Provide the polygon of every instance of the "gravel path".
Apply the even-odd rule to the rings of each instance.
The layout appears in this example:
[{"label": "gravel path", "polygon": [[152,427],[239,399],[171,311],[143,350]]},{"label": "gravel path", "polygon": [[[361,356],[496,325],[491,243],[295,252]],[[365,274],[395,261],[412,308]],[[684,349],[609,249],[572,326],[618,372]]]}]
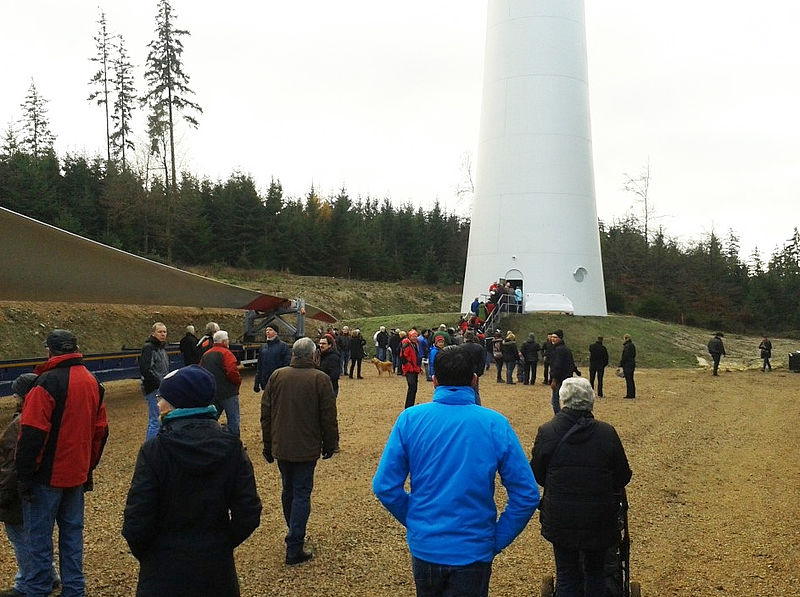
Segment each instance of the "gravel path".
[{"label": "gravel path", "polygon": [[[790,373],[726,372],[716,379],[704,370],[638,370],[636,402],[621,400],[625,384],[610,371],[606,378],[606,398],[595,406],[596,416],[617,426],[635,473],[629,489],[633,579],[641,582],[644,595],[775,597],[800,596],[800,400],[800,375]],[[365,381],[343,380],[339,403],[341,452],[317,467],[308,545],[317,555],[312,562],[292,569],[283,565],[285,528],[279,506],[280,480],[276,465],[267,465],[260,456],[259,397],[251,392],[249,375],[242,385],[243,440],[250,450],[264,507],[261,526],[236,554],[243,596],[399,596],[414,594],[403,530],[370,493],[371,479],[388,433],[405,397],[405,381],[397,376],[379,378],[367,362]],[[95,479],[96,490],[87,497],[85,565],[91,596],[131,596],[135,590],[137,565],[120,534],[122,511],[135,457],[146,427],[145,407],[135,381],[109,383],[106,394],[112,435]],[[540,577],[553,571],[551,546],[540,537],[537,515],[516,542],[495,560],[490,594],[501,596],[537,595]],[[526,450],[530,450],[537,426],[550,417],[549,387],[496,384],[490,374],[482,381],[483,404],[504,413],[512,422]],[[9,586],[15,568],[10,544],[0,543],[0,586]],[[0,399],[0,422],[8,420],[10,399]],[[418,401],[429,401],[433,389],[422,381]],[[498,503],[505,501],[502,487],[498,487]]]}]

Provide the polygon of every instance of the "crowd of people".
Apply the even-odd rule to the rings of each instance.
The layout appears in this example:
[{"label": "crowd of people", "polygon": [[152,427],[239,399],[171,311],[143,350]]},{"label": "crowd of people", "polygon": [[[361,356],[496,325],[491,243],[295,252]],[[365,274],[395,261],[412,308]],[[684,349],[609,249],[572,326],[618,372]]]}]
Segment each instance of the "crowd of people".
[{"label": "crowd of people", "polygon": [[[604,596],[604,560],[619,538],[617,523],[620,496],[632,473],[615,428],[592,417],[595,397],[603,397],[603,377],[610,358],[602,336],[589,346],[589,379],[582,378],[561,329],[552,330],[541,344],[531,332],[519,346],[512,330],[485,335],[478,327],[441,325],[436,329],[378,329],[373,336],[376,359],[407,379],[405,406],[394,425],[373,478],[374,494],[392,515],[406,528],[417,595],[487,595],[493,559],[518,536],[538,507],[542,534],[553,546],[557,575],[557,595]],[[189,325],[180,343],[185,366],[171,372],[166,352],[167,325],[156,321],[139,357],[141,388],[147,412],[144,441],[138,455],[124,512],[122,533],[140,564],[137,595],[239,595],[233,551],[259,527],[261,506],[250,459],[240,440],[239,394],[242,377],[226,331],[211,321],[199,340]],[[0,437],[0,514],[19,566],[14,586],[0,595],[45,596],[61,585],[61,596],[85,595],[83,560],[84,493],[93,489],[93,472],[100,462],[109,432],[104,403],[104,388],[84,366],[75,335],[59,328],[46,336],[47,361],[12,384],[19,411]],[[339,436],[336,404],[341,376],[359,379],[367,342],[359,329],[320,329],[316,337],[284,343],[275,327],[267,326],[254,377],[254,392],[261,392],[262,454],[267,463],[276,463],[282,479],[281,501],[286,525],[286,565],[299,565],[314,557],[304,544],[316,464],[338,452]],[[481,406],[480,378],[495,365],[498,383],[516,384],[535,385],[539,360],[543,365],[542,383],[550,385],[554,418],[539,427],[529,460],[505,416]],[[636,349],[630,335],[624,335],[617,375],[625,378],[627,399],[635,399]],[[504,511],[497,517],[492,480],[498,476],[509,494]],[[420,376],[433,383],[433,401],[415,406]],[[720,332],[707,346],[714,360],[714,376],[725,352]],[[770,370],[771,343],[765,335],[759,345],[764,371]],[[59,564],[54,562],[53,531],[58,524]],[[406,490],[408,478],[414,479],[413,491]]]}]

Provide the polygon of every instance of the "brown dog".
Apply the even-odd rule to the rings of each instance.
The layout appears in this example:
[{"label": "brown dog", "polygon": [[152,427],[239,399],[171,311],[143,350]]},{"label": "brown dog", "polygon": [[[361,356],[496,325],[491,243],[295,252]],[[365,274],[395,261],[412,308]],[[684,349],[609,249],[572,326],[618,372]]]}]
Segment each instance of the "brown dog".
[{"label": "brown dog", "polygon": [[393,367],[391,361],[381,361],[374,357],[370,360],[375,366],[380,376],[385,370],[390,376],[394,368]]}]

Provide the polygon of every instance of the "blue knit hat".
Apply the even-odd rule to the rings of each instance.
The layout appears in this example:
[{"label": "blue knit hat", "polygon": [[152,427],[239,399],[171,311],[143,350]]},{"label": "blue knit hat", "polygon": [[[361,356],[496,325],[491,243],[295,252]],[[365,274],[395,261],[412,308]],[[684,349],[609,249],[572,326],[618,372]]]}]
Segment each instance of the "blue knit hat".
[{"label": "blue knit hat", "polygon": [[158,390],[158,395],[176,408],[189,408],[206,407],[213,402],[216,390],[216,380],[212,374],[198,365],[190,365],[169,373],[164,377]]}]

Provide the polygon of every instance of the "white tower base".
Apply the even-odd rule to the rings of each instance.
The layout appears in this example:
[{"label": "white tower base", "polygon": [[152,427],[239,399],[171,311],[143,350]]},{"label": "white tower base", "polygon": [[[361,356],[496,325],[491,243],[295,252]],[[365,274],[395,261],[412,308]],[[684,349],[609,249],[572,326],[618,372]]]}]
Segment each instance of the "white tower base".
[{"label": "white tower base", "polygon": [[575,315],[607,315],[593,177],[583,0],[489,0],[482,112],[477,163],[476,184],[461,310],[467,312],[473,299],[485,294],[491,282],[502,279],[521,282],[523,294],[543,297],[523,303],[525,310],[550,310],[544,296],[559,296],[561,305],[571,304]]}]

